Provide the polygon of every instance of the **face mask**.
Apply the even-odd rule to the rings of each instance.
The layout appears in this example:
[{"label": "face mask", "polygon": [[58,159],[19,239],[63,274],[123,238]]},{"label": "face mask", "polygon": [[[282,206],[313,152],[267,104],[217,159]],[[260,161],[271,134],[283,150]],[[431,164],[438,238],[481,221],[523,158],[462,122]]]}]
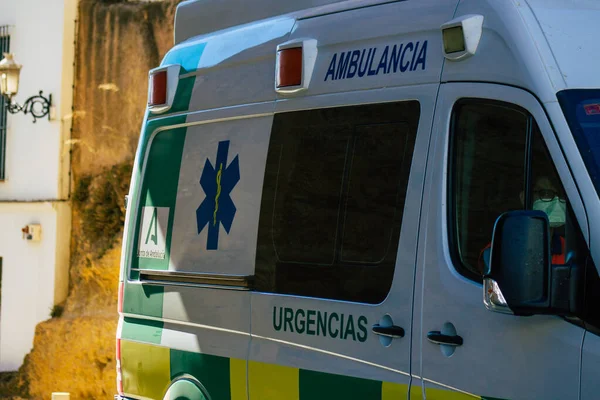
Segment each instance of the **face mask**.
[{"label": "face mask", "polygon": [[533,204],[533,210],[544,211],[548,216],[551,228],[559,227],[565,224],[566,208],[566,203],[559,200],[556,196],[553,200],[547,202],[540,200],[536,200]]}]

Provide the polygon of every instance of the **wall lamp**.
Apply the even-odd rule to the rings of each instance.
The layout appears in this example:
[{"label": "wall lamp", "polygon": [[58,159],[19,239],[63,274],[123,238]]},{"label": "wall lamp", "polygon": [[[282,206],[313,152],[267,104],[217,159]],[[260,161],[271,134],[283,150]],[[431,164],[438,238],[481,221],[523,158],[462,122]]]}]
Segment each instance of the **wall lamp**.
[{"label": "wall lamp", "polygon": [[37,119],[47,116],[50,121],[50,113],[52,105],[52,95],[50,94],[47,98],[43,96],[43,92],[40,90],[38,95],[30,97],[21,105],[12,102],[12,97],[17,94],[18,90],[20,70],[22,66],[15,62],[11,53],[4,53],[4,57],[0,62],[0,94],[4,96],[8,101],[6,105],[7,109],[12,115],[22,111],[25,115],[29,113],[33,116],[33,122],[35,123]]}]

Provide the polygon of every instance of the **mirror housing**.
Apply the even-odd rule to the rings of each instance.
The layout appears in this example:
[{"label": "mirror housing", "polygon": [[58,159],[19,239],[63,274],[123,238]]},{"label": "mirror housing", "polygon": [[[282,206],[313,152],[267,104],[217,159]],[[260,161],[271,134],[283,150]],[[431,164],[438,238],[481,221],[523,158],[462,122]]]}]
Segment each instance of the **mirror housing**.
[{"label": "mirror housing", "polygon": [[496,221],[493,234],[490,261],[484,272],[484,303],[489,310],[493,311],[518,315],[550,314],[565,316],[575,316],[580,310],[582,297],[580,291],[583,281],[582,268],[572,265],[552,265],[550,227],[547,215],[541,211],[512,211],[502,214]]}]

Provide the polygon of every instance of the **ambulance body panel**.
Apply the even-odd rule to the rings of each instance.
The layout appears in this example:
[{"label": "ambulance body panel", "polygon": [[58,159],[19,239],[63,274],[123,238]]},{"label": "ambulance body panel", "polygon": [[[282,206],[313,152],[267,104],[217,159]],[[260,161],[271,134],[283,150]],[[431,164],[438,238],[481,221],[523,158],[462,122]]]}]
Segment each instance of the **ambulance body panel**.
[{"label": "ambulance body panel", "polygon": [[[277,364],[313,373],[320,372],[370,380],[373,387],[387,385],[402,393],[407,392],[409,383],[411,322],[414,273],[417,240],[418,214],[405,211],[402,220],[402,225],[391,287],[381,304],[364,304],[259,292],[252,292],[252,322],[253,332],[249,360],[249,379],[250,396],[254,391],[260,399],[264,382],[258,377],[265,364]],[[415,152],[426,151],[428,144],[428,133],[433,117],[433,104],[439,85],[431,84],[415,86],[363,91],[349,95],[348,93],[319,96],[318,102],[320,106],[334,109],[350,104],[374,104],[393,101],[399,98],[413,99],[419,102],[420,123],[414,146]],[[343,320],[328,324],[326,332],[305,332],[290,326],[282,329],[273,329],[287,309],[293,311],[295,322],[299,312],[315,312],[316,317],[337,315],[341,318],[352,318],[359,322],[355,335]],[[411,176],[406,189],[405,210],[417,208],[421,200],[425,168],[424,159],[412,157]],[[376,337],[366,339],[363,329],[371,329],[372,325],[389,322],[404,329],[405,337],[382,342]],[[314,102],[299,98],[277,104],[276,112],[289,113],[303,109],[310,104],[314,107]],[[344,330],[350,332],[342,337]]]},{"label": "ambulance body panel", "polygon": [[[273,91],[272,78],[275,73],[275,55],[272,49],[278,44],[286,40],[295,23],[293,18],[282,17],[270,19],[260,23],[227,29],[215,34],[207,34],[181,44],[168,52],[162,65],[179,64],[184,66],[184,70],[180,76],[180,84],[185,83],[189,88],[190,94],[194,92],[186,106],[186,111],[209,110],[224,107],[271,101],[275,100],[277,94]],[[210,95],[198,96],[199,93],[210,93]]]},{"label": "ambulance body panel", "polygon": [[[439,26],[452,18],[457,2],[453,0],[438,1],[428,0],[417,4],[413,2],[397,2],[298,20],[289,40],[309,37],[318,40],[318,56],[310,87],[298,97],[304,98],[322,94],[398,86],[438,83],[442,67],[443,55],[439,50],[442,46],[439,30]],[[402,15],[402,24],[398,23],[398,15]],[[281,100],[291,97],[279,95]],[[370,21],[366,24],[360,21]]]},{"label": "ambulance body panel", "polygon": [[[600,78],[595,74],[590,74],[588,67],[598,62],[595,55],[600,49],[600,45],[591,33],[596,27],[594,22],[600,18],[600,4],[594,1],[586,1],[582,2],[553,0],[547,1],[537,0],[527,2],[536,18],[558,66],[560,75],[564,81],[564,87],[559,86],[560,80],[551,69],[552,64],[548,64],[548,72],[555,80],[554,85],[558,91],[564,88],[597,88],[600,84]],[[547,58],[545,62],[550,63],[551,59]]]},{"label": "ambulance body panel", "polygon": [[[470,0],[459,3],[456,15],[464,15],[473,14],[484,15],[483,33],[477,51],[477,57],[471,57],[460,62],[445,62],[442,81],[471,81],[494,82],[516,86],[534,92],[543,101],[556,100],[556,91],[564,87],[563,81],[559,79],[560,87],[556,89],[549,81],[548,70],[556,69],[554,59],[544,60],[550,62],[545,66],[540,56],[540,47],[543,51],[548,46],[542,38],[534,36],[534,32],[538,31],[535,19],[526,3],[516,6],[510,2],[499,2]],[[528,20],[530,24],[523,24],[524,19]]]},{"label": "ambulance body panel", "polygon": [[201,2],[193,1],[185,1],[178,5],[176,13],[174,31],[174,40],[176,45],[187,40],[205,34],[261,20],[302,10],[312,10],[317,9],[336,10],[340,8],[348,8],[349,4],[357,5],[377,3],[377,1],[369,0],[348,1],[336,0],[301,0],[290,2],[269,1],[261,3],[257,6],[249,6],[249,3],[239,0],[225,2],[217,0],[205,0]]},{"label": "ambulance body panel", "polygon": [[461,1],[457,9],[456,15],[476,14],[485,15],[484,30],[478,53],[481,57],[472,57],[459,63],[445,63],[442,81],[480,81],[514,85],[532,91],[543,103],[556,101],[556,92],[569,88],[599,87],[598,76],[591,76],[587,67],[594,64],[594,56],[598,51],[600,46],[589,33],[595,29],[595,20],[599,10],[596,2],[560,1],[499,2],[483,2],[475,0]]},{"label": "ambulance body panel", "polygon": [[[521,398],[577,398],[579,382],[580,349],[585,330],[553,316],[514,317],[490,312],[481,306],[481,286],[456,272],[458,261],[450,252],[448,217],[446,204],[448,181],[448,147],[452,106],[460,98],[475,98],[500,101],[521,106],[532,114],[543,133],[558,170],[563,173],[566,186],[571,182],[573,204],[577,202],[578,195],[542,107],[530,93],[513,87],[479,83],[450,83],[442,85],[438,99],[438,110],[433,128],[435,145],[432,149],[428,171],[431,171],[424,200],[424,217],[421,221],[421,238],[417,282],[423,282],[415,296],[415,324],[423,329],[417,343],[413,342],[413,372],[423,378],[425,388],[441,385],[474,394],[506,399]],[[473,345],[457,348],[452,357],[441,356],[445,349],[433,347],[426,341],[427,331],[443,327],[447,323],[451,323],[459,336]],[[454,369],[466,372],[460,373],[447,373]],[[550,364],[552,369],[552,375],[547,371]]]},{"label": "ambulance body panel", "polygon": [[[594,167],[573,119],[592,130],[600,111],[600,95],[575,90],[600,88],[594,64],[600,51],[597,22],[598,5],[591,1],[408,0],[404,1],[352,0],[258,1],[250,8],[244,1],[202,1],[181,2],[175,18],[175,45],[150,75],[149,100],[133,171],[124,232],[117,339],[119,399],[211,399],[246,400],[343,398],[382,399],[502,398],[593,399],[598,390],[600,314],[593,305],[599,288],[600,246],[594,245],[600,235],[600,203]],[[493,231],[506,211],[522,210],[530,216],[541,191],[557,194],[547,201],[564,210],[560,222],[555,211],[547,211],[552,253],[562,249],[561,290],[548,286],[560,312],[547,309],[526,317],[510,308],[515,298],[504,299],[494,269],[501,265],[490,249],[502,249]],[[554,181],[552,189],[538,189],[540,178]],[[514,284],[524,287],[538,276],[534,273]]]}]

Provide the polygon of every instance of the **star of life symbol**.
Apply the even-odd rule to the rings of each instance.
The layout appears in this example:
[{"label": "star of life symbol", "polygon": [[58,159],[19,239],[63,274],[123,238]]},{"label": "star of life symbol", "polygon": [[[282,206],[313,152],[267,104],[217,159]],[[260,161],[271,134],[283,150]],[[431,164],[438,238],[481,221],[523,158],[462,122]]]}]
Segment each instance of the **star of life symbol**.
[{"label": "star of life symbol", "polygon": [[236,208],[230,196],[231,192],[240,179],[239,160],[237,155],[227,167],[228,154],[230,141],[221,141],[218,145],[216,160],[214,167],[208,158],[206,161],[199,182],[206,195],[205,198],[196,211],[197,225],[199,235],[208,224],[207,250],[218,250],[218,244],[220,224],[229,235],[233,221],[236,212]]}]

